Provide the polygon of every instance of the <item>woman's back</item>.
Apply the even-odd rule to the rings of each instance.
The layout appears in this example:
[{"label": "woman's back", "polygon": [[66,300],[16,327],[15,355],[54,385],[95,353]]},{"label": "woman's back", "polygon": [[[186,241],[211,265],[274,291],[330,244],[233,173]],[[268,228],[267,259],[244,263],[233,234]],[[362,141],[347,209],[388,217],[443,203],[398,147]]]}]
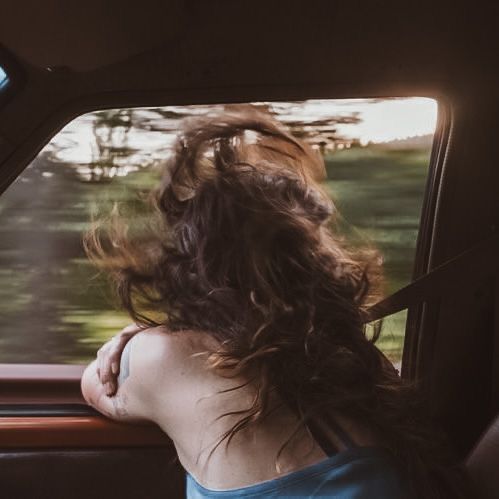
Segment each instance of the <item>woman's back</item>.
[{"label": "woman's back", "polygon": [[[170,333],[157,329],[141,333],[133,338],[127,345],[131,350],[131,357],[146,351],[164,352],[153,359],[143,359],[148,365],[150,381],[154,386],[150,400],[146,401],[154,410],[154,420],[173,440],[181,463],[186,470],[207,487],[216,489],[237,488],[276,477],[275,458],[280,447],[289,436],[296,421],[289,411],[282,409],[276,411],[264,421],[236,434],[227,449],[222,444],[207,458],[221,436],[233,426],[241,415],[237,414],[217,419],[224,413],[241,411],[250,407],[255,394],[255,386],[251,384],[225,393],[216,393],[242,384],[247,380],[240,378],[229,379],[221,377],[205,367],[206,355],[201,354],[216,341],[202,333],[186,331]],[[281,465],[288,471],[316,463],[327,456],[307,434],[303,434],[282,456]]]},{"label": "woman's back", "polygon": [[[223,434],[233,426],[239,415],[216,419],[224,413],[248,409],[255,395],[256,386],[250,383],[242,388],[224,393],[217,393],[248,381],[241,378],[227,379],[206,368],[204,351],[217,345],[211,336],[198,332],[171,333],[159,328],[139,334],[130,342],[122,358],[125,364],[129,355],[136,366],[138,358],[147,365],[149,379],[141,382],[154,384],[149,402],[155,420],[173,440],[181,463],[187,472],[187,497],[283,497],[287,496],[312,497],[369,497],[402,497],[403,481],[393,458],[372,437],[358,429],[352,430],[359,446],[339,427],[337,432],[322,427],[322,431],[339,451],[328,456],[308,431],[301,431],[284,450],[279,460],[280,472],[275,469],[277,451],[291,434],[299,420],[283,405],[264,420],[236,434],[228,447],[219,445],[208,460],[210,452]],[[143,356],[143,352],[156,352],[154,359],[149,355]]]}]

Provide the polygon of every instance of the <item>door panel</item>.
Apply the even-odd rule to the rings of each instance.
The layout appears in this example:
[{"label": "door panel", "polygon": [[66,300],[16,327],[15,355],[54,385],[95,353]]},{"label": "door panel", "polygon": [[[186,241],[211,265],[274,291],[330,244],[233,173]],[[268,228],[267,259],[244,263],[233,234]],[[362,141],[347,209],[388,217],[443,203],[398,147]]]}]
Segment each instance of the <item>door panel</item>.
[{"label": "door panel", "polygon": [[80,378],[85,366],[41,365],[0,365],[0,480],[2,497],[13,499],[77,499],[82,498],[129,499],[184,498],[184,470],[179,463],[172,442],[160,428],[153,424],[133,425],[114,422],[99,414],[85,403],[80,392]]},{"label": "door panel", "polygon": [[125,449],[97,448],[93,449],[77,449],[13,450],[0,452],[0,480],[3,497],[11,499],[152,499],[185,498],[184,485],[184,474],[179,464],[172,461],[175,455],[171,448],[133,448]]}]

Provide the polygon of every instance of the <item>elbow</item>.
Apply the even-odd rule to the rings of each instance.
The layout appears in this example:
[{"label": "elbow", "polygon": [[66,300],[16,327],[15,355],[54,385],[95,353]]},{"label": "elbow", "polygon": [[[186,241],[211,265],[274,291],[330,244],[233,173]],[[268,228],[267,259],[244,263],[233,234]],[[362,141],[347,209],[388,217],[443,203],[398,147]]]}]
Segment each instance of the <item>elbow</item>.
[{"label": "elbow", "polygon": [[94,361],[88,365],[83,374],[81,380],[80,386],[82,395],[86,402],[91,406],[95,407],[96,397],[96,387],[99,383],[97,374],[97,370],[96,361]]}]

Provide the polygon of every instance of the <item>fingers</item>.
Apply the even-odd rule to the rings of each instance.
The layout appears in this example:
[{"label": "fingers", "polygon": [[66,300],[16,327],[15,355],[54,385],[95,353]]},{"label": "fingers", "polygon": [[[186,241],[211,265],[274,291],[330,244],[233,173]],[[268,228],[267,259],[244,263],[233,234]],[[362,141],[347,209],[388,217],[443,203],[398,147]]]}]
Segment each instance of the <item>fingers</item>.
[{"label": "fingers", "polygon": [[111,386],[108,387],[109,380],[109,373],[107,367],[107,352],[110,346],[110,342],[108,342],[99,349],[97,353],[97,365],[96,372],[99,379],[102,385],[104,385],[107,394],[111,392]]},{"label": "fingers", "polygon": [[97,357],[98,361],[98,373],[101,384],[104,385],[106,395],[113,396],[117,389],[117,377],[119,373],[119,363],[121,352],[124,347],[120,345],[127,343],[114,337],[99,350]]},{"label": "fingers", "polygon": [[103,364],[102,380],[104,384],[107,384],[107,394],[112,395],[117,391],[117,382],[120,370],[120,365],[121,355],[130,337],[120,336],[114,340],[106,351]]},{"label": "fingers", "polygon": [[105,391],[108,396],[112,396],[116,393],[118,386],[117,382],[120,370],[120,365],[121,355],[128,341],[136,334],[146,328],[133,323],[124,328],[115,336],[100,348],[97,353],[97,373],[101,383],[104,385]]}]

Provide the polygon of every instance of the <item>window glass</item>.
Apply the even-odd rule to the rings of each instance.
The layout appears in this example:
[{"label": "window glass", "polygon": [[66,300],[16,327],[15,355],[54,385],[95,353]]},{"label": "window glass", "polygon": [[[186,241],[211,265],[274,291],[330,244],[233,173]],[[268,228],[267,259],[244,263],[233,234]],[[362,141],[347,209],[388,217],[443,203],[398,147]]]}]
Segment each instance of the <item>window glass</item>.
[{"label": "window glass", "polygon": [[[134,210],[139,196],[158,183],[181,117],[218,110],[224,106],[171,106],[158,108],[108,110],[82,115],[58,133],[0,198],[0,363],[81,363],[93,358],[99,345],[130,322],[129,317],[119,310],[105,279],[96,275],[96,271],[85,258],[81,238],[92,213],[119,200],[126,209]],[[297,136],[307,140],[324,155],[328,176],[326,185],[341,214],[341,227],[353,243],[372,242],[383,254],[388,294],[408,283],[411,279],[417,234],[437,111],[436,101],[424,98],[395,99],[315,100],[300,102],[256,103],[272,113]],[[403,312],[387,320],[379,345],[395,363],[400,360],[406,316]]]},{"label": "window glass", "polygon": [[0,66],[0,90],[7,85],[9,80],[6,73],[4,69]]}]

